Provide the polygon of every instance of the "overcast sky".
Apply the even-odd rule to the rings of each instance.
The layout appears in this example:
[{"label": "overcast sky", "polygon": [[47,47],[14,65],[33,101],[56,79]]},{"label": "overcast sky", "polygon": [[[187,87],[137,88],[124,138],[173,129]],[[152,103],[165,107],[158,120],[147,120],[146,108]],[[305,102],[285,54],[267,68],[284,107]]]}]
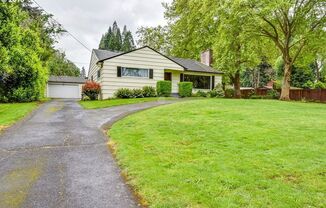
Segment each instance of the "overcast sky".
[{"label": "overcast sky", "polygon": [[[64,28],[75,36],[90,49],[97,48],[101,37],[113,23],[115,19],[122,31],[124,25],[127,25],[127,28],[132,31],[134,38],[137,38],[135,33],[138,27],[143,26],[154,26],[166,24],[163,14],[165,12],[160,2],[170,2],[173,0],[54,0],[36,0],[46,11],[54,15],[54,18],[62,24]],[[91,53],[82,46],[67,34],[65,34],[59,38],[56,47],[66,52],[67,57],[79,67],[84,66],[86,70],[88,70]]]}]

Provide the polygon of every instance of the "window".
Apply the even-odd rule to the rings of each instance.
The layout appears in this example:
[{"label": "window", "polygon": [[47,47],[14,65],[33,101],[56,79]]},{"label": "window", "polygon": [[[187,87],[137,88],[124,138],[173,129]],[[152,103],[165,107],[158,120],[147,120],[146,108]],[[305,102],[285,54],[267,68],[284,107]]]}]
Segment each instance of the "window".
[{"label": "window", "polygon": [[149,77],[149,69],[147,69],[133,68],[121,67],[121,76],[139,77]]},{"label": "window", "polygon": [[193,88],[198,89],[210,89],[211,85],[210,83],[211,81],[210,76],[206,76],[192,75],[184,74],[184,76],[183,81],[192,82],[193,84]]}]

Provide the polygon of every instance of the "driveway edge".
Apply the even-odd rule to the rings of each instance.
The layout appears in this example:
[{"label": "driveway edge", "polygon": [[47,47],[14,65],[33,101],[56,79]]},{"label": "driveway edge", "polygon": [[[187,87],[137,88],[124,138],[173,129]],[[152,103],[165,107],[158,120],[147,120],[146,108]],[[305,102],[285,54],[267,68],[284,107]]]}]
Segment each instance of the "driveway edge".
[{"label": "driveway edge", "polygon": [[114,123],[130,115],[143,111],[153,108],[170,104],[177,103],[172,101],[173,102],[157,103],[157,105],[150,106],[146,108],[133,110],[128,112],[126,112],[114,117],[109,121],[103,124],[102,124],[100,128],[105,137],[108,138],[107,145],[108,148],[116,164],[120,171],[120,175],[123,181],[127,186],[138,206],[143,207],[148,207],[148,205],[141,195],[135,190],[133,186],[128,183],[129,180],[127,174],[123,173],[121,168],[116,157],[115,150],[116,152],[114,145],[110,145],[110,141],[111,139],[108,135],[109,130],[110,130]]}]

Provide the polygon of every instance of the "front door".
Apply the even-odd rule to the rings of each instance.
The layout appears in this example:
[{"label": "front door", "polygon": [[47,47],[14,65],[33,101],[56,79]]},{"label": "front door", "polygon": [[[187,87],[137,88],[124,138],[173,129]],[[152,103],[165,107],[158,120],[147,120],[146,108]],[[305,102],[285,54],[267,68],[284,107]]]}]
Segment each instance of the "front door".
[{"label": "front door", "polygon": [[172,73],[170,72],[164,72],[164,80],[168,81],[172,81]]}]

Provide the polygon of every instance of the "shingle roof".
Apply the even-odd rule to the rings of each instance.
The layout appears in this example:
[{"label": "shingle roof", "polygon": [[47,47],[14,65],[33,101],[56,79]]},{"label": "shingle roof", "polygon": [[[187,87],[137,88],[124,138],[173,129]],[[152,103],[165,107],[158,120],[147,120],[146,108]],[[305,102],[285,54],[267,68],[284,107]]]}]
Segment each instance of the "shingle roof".
[{"label": "shingle roof", "polygon": [[[153,50],[162,55],[181,66],[187,71],[199,72],[214,73],[221,74],[224,72],[218,71],[209,66],[203,64],[195,60],[189,59],[180,58],[174,57],[168,57],[147,46],[144,46]],[[93,49],[93,50],[99,61],[103,61],[114,57],[120,55],[128,53],[129,52],[116,52],[107,50]]]},{"label": "shingle roof", "polygon": [[82,77],[78,77],[66,76],[50,76],[48,82],[66,83],[78,83],[80,84],[85,83],[86,79]]},{"label": "shingle roof", "polygon": [[186,71],[202,72],[211,73],[223,73],[220,71],[218,71],[209,66],[206,65],[199,62],[195,60],[189,59],[179,58],[173,57],[171,57],[169,58],[178,63],[184,67]]},{"label": "shingle roof", "polygon": [[93,49],[93,50],[99,61],[103,60],[104,59],[110,58],[120,54],[124,52],[117,52],[106,50],[97,49]]}]

